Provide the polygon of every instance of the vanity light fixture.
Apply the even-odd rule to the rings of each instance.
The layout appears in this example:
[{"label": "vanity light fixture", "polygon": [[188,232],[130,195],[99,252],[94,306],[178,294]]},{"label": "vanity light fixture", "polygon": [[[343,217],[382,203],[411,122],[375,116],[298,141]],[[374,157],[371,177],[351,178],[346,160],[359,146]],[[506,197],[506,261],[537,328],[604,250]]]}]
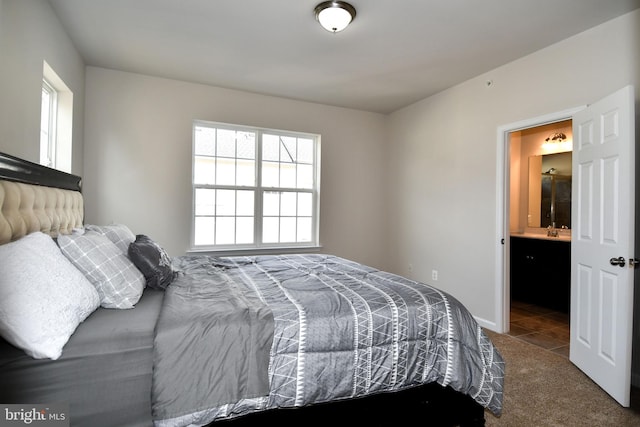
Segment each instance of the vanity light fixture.
[{"label": "vanity light fixture", "polygon": [[572,142],[567,136],[564,132],[558,131],[554,131],[548,135],[542,144],[543,150],[548,154],[554,152],[572,151]]},{"label": "vanity light fixture", "polygon": [[566,140],[567,136],[562,132],[556,132],[551,134],[544,140],[547,142],[562,142]]},{"label": "vanity light fixture", "polygon": [[339,32],[343,30],[352,22],[356,15],[356,9],[349,3],[342,1],[326,1],[317,5],[314,10],[316,18],[322,27],[333,33]]}]

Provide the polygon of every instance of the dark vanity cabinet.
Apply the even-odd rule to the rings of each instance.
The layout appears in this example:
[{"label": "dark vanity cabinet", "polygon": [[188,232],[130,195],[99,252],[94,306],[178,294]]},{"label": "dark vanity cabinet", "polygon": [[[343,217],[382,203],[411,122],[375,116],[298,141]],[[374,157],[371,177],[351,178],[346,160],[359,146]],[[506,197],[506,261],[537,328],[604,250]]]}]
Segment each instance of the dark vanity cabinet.
[{"label": "dark vanity cabinet", "polygon": [[511,300],[533,304],[564,312],[569,312],[570,290],[570,269],[571,243],[567,241],[521,237],[512,236],[510,241],[511,245],[511,271],[510,275],[511,281]]}]

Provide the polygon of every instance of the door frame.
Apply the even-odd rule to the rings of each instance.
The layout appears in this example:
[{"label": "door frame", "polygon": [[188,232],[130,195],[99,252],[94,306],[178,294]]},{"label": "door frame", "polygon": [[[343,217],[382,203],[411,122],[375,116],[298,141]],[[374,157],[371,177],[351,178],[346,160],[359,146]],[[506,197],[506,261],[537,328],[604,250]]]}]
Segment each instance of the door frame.
[{"label": "door frame", "polygon": [[496,206],[496,253],[494,303],[496,324],[495,322],[496,332],[505,333],[509,331],[510,317],[510,243],[509,239],[510,233],[510,139],[509,134],[512,132],[545,125],[566,120],[572,119],[574,114],[584,109],[586,105],[576,107],[500,126],[497,129]]}]

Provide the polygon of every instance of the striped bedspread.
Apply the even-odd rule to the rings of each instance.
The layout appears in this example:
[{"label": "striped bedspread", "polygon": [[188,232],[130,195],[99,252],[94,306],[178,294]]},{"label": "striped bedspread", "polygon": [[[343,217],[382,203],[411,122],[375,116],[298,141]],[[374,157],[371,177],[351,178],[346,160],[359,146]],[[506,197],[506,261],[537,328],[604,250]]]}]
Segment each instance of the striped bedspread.
[{"label": "striped bedspread", "polygon": [[180,425],[197,424],[272,407],[293,407],[402,389],[426,383],[435,382],[467,394],[497,415],[502,411],[504,364],[501,356],[470,314],[456,299],[436,288],[335,256],[298,254],[244,257],[183,257],[176,259],[176,267],[186,270],[192,269],[194,264],[205,265],[209,275],[216,276],[215,281],[233,283],[233,287],[253,292],[273,315],[274,325],[273,339],[268,367],[269,395],[250,398],[198,411],[173,423],[156,425]]}]

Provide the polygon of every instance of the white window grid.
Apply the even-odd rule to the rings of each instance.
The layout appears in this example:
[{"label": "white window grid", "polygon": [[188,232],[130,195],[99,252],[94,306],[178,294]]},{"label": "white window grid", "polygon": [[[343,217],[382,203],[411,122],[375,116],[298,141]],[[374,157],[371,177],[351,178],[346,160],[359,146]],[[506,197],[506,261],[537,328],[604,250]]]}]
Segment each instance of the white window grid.
[{"label": "white window grid", "polygon": [[[214,251],[317,247],[319,243],[319,195],[320,135],[245,126],[197,120],[193,124],[192,187],[192,205],[191,249],[195,251]],[[232,155],[219,155],[216,144],[215,154],[208,156],[202,156],[196,153],[196,133],[199,129],[231,131],[255,135],[252,159],[238,155],[237,151]],[[197,235],[197,220],[204,217],[215,218],[214,223],[221,219],[237,225],[239,220],[252,220],[251,242],[237,240],[239,233],[235,233],[233,243],[218,243],[218,229],[214,227],[210,232],[215,233],[204,243]],[[311,171],[305,187],[276,185],[272,181],[266,186],[263,170],[264,163],[276,165],[281,173],[281,164],[311,166]],[[296,162],[281,139],[290,141],[307,140],[312,142],[311,153],[306,154],[309,161]],[[216,163],[214,169],[214,178],[205,183],[196,183],[197,167],[195,158],[207,158]],[[293,238],[285,236],[281,231],[273,232],[273,224],[296,221],[296,226],[285,229],[299,231],[301,222],[305,224],[306,236],[302,239],[299,234]],[[253,159],[255,183],[242,182],[238,183],[238,164]],[[203,215],[197,213],[196,194],[201,191],[208,191],[212,199],[213,211]],[[278,160],[263,157],[264,139],[277,137],[280,157]],[[253,212],[238,214],[237,194],[245,196],[247,192],[253,192]],[[236,195],[235,206],[232,214],[218,213],[218,207],[226,204],[219,202],[218,197],[228,197],[234,191]],[[226,161],[234,163],[236,174],[233,184],[229,182],[228,174],[218,174],[220,165]],[[292,212],[290,203],[284,203],[283,199],[291,199],[293,194],[297,200],[301,198],[312,200],[304,212],[300,212],[300,203],[296,203],[296,209]],[[264,200],[279,198],[279,212],[265,212]],[[281,210],[287,205],[288,213]],[[221,232],[229,231],[221,226]],[[197,179],[202,180],[202,174]]]}]

